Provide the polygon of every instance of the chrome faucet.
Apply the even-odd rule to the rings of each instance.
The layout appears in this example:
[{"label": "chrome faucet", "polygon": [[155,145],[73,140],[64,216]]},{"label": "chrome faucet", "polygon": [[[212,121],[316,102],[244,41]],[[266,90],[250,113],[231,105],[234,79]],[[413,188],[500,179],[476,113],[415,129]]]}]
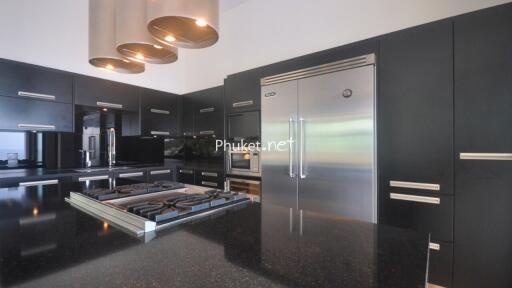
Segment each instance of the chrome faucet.
[{"label": "chrome faucet", "polygon": [[108,159],[108,165],[110,166],[114,166],[116,162],[116,148],[115,129],[111,128],[107,130],[107,139]]}]

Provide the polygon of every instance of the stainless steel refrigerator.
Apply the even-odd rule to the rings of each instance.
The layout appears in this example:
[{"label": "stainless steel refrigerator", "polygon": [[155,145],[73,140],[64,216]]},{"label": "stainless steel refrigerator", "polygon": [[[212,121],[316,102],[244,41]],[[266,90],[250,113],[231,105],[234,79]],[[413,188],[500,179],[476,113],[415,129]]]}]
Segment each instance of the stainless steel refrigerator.
[{"label": "stainless steel refrigerator", "polygon": [[268,77],[262,79],[261,112],[262,149],[261,153],[262,169],[262,207],[271,208],[275,215],[289,216],[290,231],[294,225],[294,219],[298,218],[301,223],[304,212],[329,217],[338,217],[373,222],[377,220],[376,171],[375,87],[375,54],[371,54],[287,73]]}]

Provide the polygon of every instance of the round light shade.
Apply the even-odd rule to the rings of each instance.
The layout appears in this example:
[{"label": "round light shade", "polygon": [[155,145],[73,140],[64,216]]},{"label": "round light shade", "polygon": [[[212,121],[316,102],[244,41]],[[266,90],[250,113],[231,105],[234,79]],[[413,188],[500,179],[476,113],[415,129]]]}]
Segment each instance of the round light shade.
[{"label": "round light shade", "polygon": [[152,37],[149,33],[146,26],[146,0],[117,0],[116,27],[116,36],[117,50],[119,53],[133,61],[155,64],[168,64],[176,61],[178,57],[178,53],[177,48],[161,44]]},{"label": "round light shade", "polygon": [[183,48],[202,48],[210,46],[216,43],[219,37],[219,0],[148,0],[147,7],[148,30],[158,41],[178,47]]},{"label": "round light shade", "polygon": [[115,30],[116,20],[115,16],[116,12],[116,0],[89,0],[89,63],[96,67],[112,71],[123,73],[139,73],[144,72],[145,68],[144,64],[124,59],[116,50],[116,45]]}]

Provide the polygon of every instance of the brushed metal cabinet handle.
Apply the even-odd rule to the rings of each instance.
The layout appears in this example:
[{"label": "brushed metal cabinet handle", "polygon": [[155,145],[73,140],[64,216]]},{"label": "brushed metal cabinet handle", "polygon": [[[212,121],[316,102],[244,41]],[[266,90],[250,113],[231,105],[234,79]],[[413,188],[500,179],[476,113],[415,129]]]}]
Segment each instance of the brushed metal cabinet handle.
[{"label": "brushed metal cabinet handle", "polygon": [[119,174],[120,179],[121,178],[136,177],[144,176],[143,175],[145,174],[142,172],[136,172],[134,173],[127,173]]},{"label": "brushed metal cabinet handle", "polygon": [[459,158],[462,160],[499,160],[503,161],[503,160],[507,161],[511,161],[512,159],[512,153],[460,153]]},{"label": "brushed metal cabinet handle", "polygon": [[215,108],[214,107],[210,107],[208,108],[204,108],[199,110],[200,113],[205,113],[214,112],[215,110]]},{"label": "brushed metal cabinet handle", "polygon": [[429,249],[433,250],[440,251],[441,247],[440,248],[440,244],[431,242],[429,244]]},{"label": "brushed metal cabinet handle", "polygon": [[150,171],[151,176],[152,175],[156,175],[167,174],[171,173],[171,170],[167,169],[169,170],[160,170]]},{"label": "brushed metal cabinet handle", "polygon": [[56,99],[56,97],[52,95],[37,93],[22,91],[18,91],[18,96],[31,98],[38,99],[46,100],[51,101],[55,101]]},{"label": "brushed metal cabinet handle", "polygon": [[232,106],[234,108],[240,107],[249,106],[254,104],[254,101],[252,100],[247,100],[249,101],[245,101],[237,102],[233,103]]},{"label": "brushed metal cabinet handle", "polygon": [[430,197],[413,195],[405,194],[394,193],[390,193],[390,199],[407,201],[414,202],[424,203],[440,205],[440,198],[436,197]]},{"label": "brushed metal cabinet handle", "polygon": [[150,109],[150,112],[153,113],[160,114],[164,114],[169,115],[170,113],[170,111],[166,110],[154,109]]},{"label": "brushed metal cabinet handle", "polygon": [[200,135],[211,135],[215,133],[215,131],[211,130],[207,130],[205,131],[200,131]]},{"label": "brushed metal cabinet handle", "polygon": [[414,182],[398,181],[393,180],[389,181],[389,186],[392,187],[408,188],[415,189],[429,190],[438,191],[440,190],[440,185],[438,184],[424,183]]},{"label": "brushed metal cabinet handle", "polygon": [[180,173],[187,174],[193,174],[193,171],[191,170],[180,169],[180,171],[179,169]]},{"label": "brushed metal cabinet handle", "polygon": [[110,179],[109,175],[101,175],[99,176],[82,177],[79,177],[78,181],[81,182],[93,180],[103,180]]},{"label": "brushed metal cabinet handle", "polygon": [[218,187],[218,184],[214,182],[204,181],[200,182],[202,183],[202,185],[213,187]]},{"label": "brushed metal cabinet handle", "polygon": [[34,124],[25,124],[21,123],[17,125],[18,128],[23,129],[42,130],[55,130],[57,126],[53,125]]},{"label": "brushed metal cabinet handle", "polygon": [[122,109],[123,109],[123,105],[122,104],[110,103],[106,102],[102,102],[98,101],[97,103],[96,101],[97,106],[109,108]]},{"label": "brushed metal cabinet handle", "polygon": [[203,176],[214,177],[218,177],[218,173],[212,172],[202,172],[201,175]]},{"label": "brushed metal cabinet handle", "polygon": [[169,136],[170,134],[170,132],[162,131],[151,131],[150,134],[153,135],[158,135]]},{"label": "brushed metal cabinet handle", "polygon": [[184,131],[183,136],[192,136],[193,133],[191,132],[185,132]]},{"label": "brushed metal cabinet handle", "polygon": [[21,187],[41,186],[58,184],[60,180],[54,179],[50,180],[37,181],[27,182],[20,182],[19,185]]}]

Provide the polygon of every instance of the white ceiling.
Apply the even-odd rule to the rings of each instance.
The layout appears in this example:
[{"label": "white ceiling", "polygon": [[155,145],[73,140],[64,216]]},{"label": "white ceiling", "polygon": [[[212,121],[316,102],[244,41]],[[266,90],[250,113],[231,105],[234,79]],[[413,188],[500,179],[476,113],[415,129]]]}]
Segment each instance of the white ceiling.
[{"label": "white ceiling", "polygon": [[215,46],[198,50],[180,50],[180,57],[177,63],[166,65],[148,65],[145,74],[131,75],[116,74],[96,69],[88,64],[88,0],[1,0],[0,5],[0,58],[11,59],[142,86],[181,94],[222,84],[226,75],[283,60],[349,43],[412,26],[507,2],[502,0],[290,0],[221,0],[220,40]]}]

